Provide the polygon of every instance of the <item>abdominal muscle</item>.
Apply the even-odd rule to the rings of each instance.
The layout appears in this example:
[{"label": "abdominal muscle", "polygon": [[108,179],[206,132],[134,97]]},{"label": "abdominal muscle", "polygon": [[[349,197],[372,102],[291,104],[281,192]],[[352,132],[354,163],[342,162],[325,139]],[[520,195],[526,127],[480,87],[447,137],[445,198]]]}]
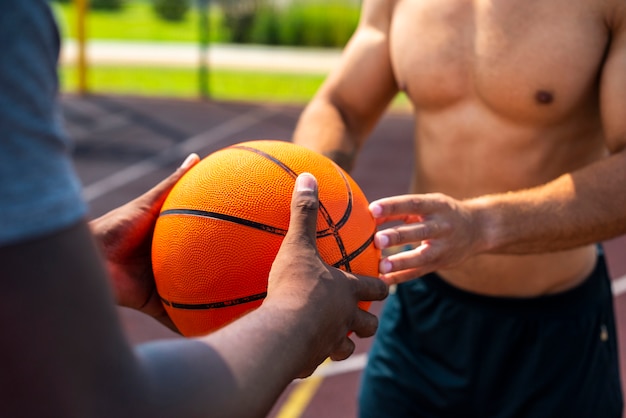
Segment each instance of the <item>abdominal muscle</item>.
[{"label": "abdominal muscle", "polygon": [[484,295],[504,297],[533,297],[561,292],[572,288],[583,282],[593,270],[596,262],[596,250],[594,246],[587,246],[571,250],[544,254],[522,255],[493,255],[487,254],[475,256],[453,268],[441,270],[437,272],[441,277],[452,285],[467,291]]},{"label": "abdominal muscle", "polygon": [[[488,0],[479,2],[423,0],[400,0],[395,2],[390,29],[390,54],[393,71],[399,87],[408,96],[416,111],[415,150],[415,169],[411,193],[442,193],[460,200],[492,194],[513,192],[545,184],[563,174],[577,170],[603,157],[605,151],[597,98],[599,73],[608,39],[600,3],[589,0],[511,3]],[[552,253],[521,255],[480,254],[456,266],[437,272],[451,284],[472,292],[496,296],[530,297],[560,292],[580,284],[593,270],[596,260],[594,245]],[[580,20],[582,12],[590,18]]]},{"label": "abdominal muscle", "polygon": [[[474,103],[468,103],[466,107],[416,114],[416,166],[411,193],[439,192],[461,200],[488,194],[512,192],[544,184],[564,173],[575,170],[602,157],[604,150],[601,132],[595,118],[572,118],[567,122],[537,128],[499,118]],[[485,295],[507,297],[532,297],[561,292],[582,283],[593,270],[597,258],[595,244],[557,252],[522,255],[494,254],[477,255],[452,268],[442,269],[436,273],[451,284],[464,290]]]}]

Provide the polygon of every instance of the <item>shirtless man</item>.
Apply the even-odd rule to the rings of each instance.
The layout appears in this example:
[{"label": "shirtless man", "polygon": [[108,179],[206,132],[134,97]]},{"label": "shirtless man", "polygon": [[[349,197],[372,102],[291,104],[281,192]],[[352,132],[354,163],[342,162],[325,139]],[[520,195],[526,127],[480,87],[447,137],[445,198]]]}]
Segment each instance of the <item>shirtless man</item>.
[{"label": "shirtless man", "polygon": [[381,225],[374,242],[381,248],[410,244],[414,249],[381,259],[381,277],[390,284],[398,283],[396,294],[387,299],[360,392],[361,417],[621,417],[622,403],[611,292],[601,251],[595,243],[626,232],[626,2],[618,0],[531,1],[459,0],[364,0],[360,24],[345,50],[341,61],[301,116],[293,140],[329,156],[349,170],[361,146],[394,96],[402,90],[413,104],[415,119],[415,167],[410,194],[373,201],[370,209]]}]

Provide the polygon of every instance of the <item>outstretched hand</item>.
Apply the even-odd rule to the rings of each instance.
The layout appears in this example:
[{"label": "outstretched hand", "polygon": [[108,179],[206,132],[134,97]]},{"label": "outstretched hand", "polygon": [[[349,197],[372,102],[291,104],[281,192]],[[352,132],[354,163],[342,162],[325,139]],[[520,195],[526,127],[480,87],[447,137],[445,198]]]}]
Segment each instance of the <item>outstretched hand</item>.
[{"label": "outstretched hand", "polygon": [[481,237],[478,222],[472,219],[472,215],[463,202],[442,194],[416,194],[390,197],[371,202],[370,210],[378,225],[399,220],[402,224],[381,230],[375,234],[375,244],[380,250],[401,245],[410,245],[413,249],[385,257],[381,260],[379,268],[382,280],[389,284],[400,283],[436,270],[455,266],[478,252]]},{"label": "outstretched hand", "polygon": [[102,251],[118,305],[135,309],[153,317],[171,329],[177,331],[164,309],[156,291],[151,262],[151,242],[156,221],[163,203],[171,189],[184,174],[200,160],[196,154],[191,154],[175,172],[143,195],[122,206],[117,208],[90,222],[91,230]]},{"label": "outstretched hand", "polygon": [[320,363],[330,356],[334,360],[343,360],[353,353],[355,345],[348,335],[352,330],[358,337],[368,337],[374,334],[379,324],[376,316],[360,309],[357,305],[359,301],[381,300],[385,298],[388,290],[386,285],[377,278],[354,275],[329,266],[320,259],[316,243],[316,228],[319,204],[316,179],[311,175],[306,173],[298,177],[293,196],[289,229],[278,253],[269,276],[268,294],[263,304],[272,304],[314,322],[317,330],[313,343],[314,354],[308,366],[301,372],[300,377],[309,376]]}]

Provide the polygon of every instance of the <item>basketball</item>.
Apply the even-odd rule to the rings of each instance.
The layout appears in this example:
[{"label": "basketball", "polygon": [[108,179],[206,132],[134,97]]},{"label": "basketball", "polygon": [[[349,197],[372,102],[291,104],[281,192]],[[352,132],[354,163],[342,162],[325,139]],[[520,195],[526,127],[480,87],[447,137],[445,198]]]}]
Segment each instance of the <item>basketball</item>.
[{"label": "basketball", "polygon": [[[152,246],[152,259],[156,288],[166,311],[183,336],[195,336],[210,333],[260,306],[266,294],[269,272],[289,225],[291,200],[296,178],[302,172],[311,172],[318,180],[320,205],[317,222],[317,244],[320,255],[326,263],[343,270],[363,275],[378,276],[379,250],[374,247],[373,240],[376,224],[368,209],[368,201],[356,182],[343,170],[328,158],[296,144],[275,140],[257,140],[236,144],[214,152],[203,159],[180,179],[165,200],[155,227]],[[360,302],[361,309],[367,310],[370,302]]]}]

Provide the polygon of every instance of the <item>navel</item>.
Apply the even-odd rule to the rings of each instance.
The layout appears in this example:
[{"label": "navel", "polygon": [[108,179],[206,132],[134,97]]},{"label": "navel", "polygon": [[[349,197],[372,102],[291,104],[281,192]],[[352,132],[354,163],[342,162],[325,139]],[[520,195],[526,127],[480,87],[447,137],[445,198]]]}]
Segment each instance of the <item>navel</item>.
[{"label": "navel", "polygon": [[552,92],[545,90],[540,90],[536,92],[535,97],[536,102],[540,104],[545,105],[551,104],[554,100],[554,95]]}]

